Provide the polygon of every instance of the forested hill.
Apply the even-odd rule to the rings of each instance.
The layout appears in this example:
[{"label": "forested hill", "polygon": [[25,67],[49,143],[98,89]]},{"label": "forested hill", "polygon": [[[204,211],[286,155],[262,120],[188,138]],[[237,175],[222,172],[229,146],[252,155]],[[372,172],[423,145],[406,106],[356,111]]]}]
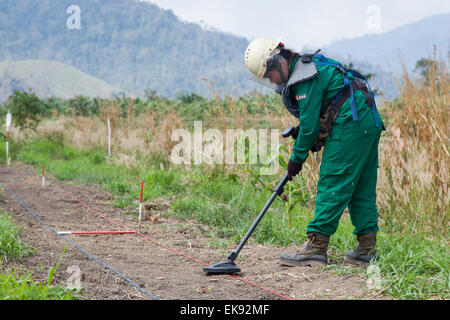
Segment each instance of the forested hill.
[{"label": "forested hill", "polygon": [[402,26],[388,32],[377,34],[370,34],[351,39],[336,41],[323,49],[333,54],[339,54],[342,56],[358,57],[359,61],[366,61],[373,65],[380,65],[400,71],[403,63],[410,72],[414,69],[417,61],[422,58],[431,58],[435,53],[438,59],[445,59],[450,58],[450,13],[445,14],[437,14]]},{"label": "forested hill", "polygon": [[[162,96],[173,97],[182,92],[210,96],[216,92],[235,95],[244,93],[252,89],[261,87],[249,80],[249,73],[244,64],[243,55],[249,39],[217,31],[206,30],[197,24],[180,21],[171,10],[164,10],[151,3],[131,0],[0,0],[0,61],[10,66],[12,61],[27,61],[19,71],[6,66],[7,74],[0,72],[0,95],[7,96],[14,84],[32,85],[41,80],[35,77],[36,73],[47,74],[41,61],[56,61],[75,68],[110,85],[121,92],[142,96],[147,88]],[[394,81],[395,63],[398,59],[398,53],[402,52],[410,72],[413,68],[420,57],[429,57],[434,44],[444,56],[448,53],[449,14],[430,17],[383,34],[366,36],[340,41],[323,48],[327,54],[346,64],[352,63],[364,73],[375,73],[373,87],[381,89],[385,98],[391,99],[398,95]],[[74,91],[76,79],[72,79],[60,89],[67,94],[79,94],[87,91]],[[61,80],[56,80],[36,85],[49,94],[57,94],[51,84]],[[16,71],[24,72],[31,69],[29,76],[19,76]],[[89,82],[77,87],[92,87]],[[63,72],[49,74],[67,74],[65,67]],[[100,85],[99,81],[89,79]]]},{"label": "forested hill", "polygon": [[[34,59],[59,61],[103,80],[114,86],[135,94],[142,94],[145,89],[152,89],[165,96],[173,96],[182,91],[203,94],[212,94],[211,82],[223,91],[234,93],[238,90],[242,92],[252,85],[247,79],[243,55],[249,40],[225,33],[205,30],[197,24],[182,22],[169,10],[164,10],[150,3],[133,0],[19,0],[1,0],[0,5],[0,61]],[[67,11],[72,4],[79,7],[80,29],[77,29],[76,11]],[[207,78],[210,82],[201,80]]]}]

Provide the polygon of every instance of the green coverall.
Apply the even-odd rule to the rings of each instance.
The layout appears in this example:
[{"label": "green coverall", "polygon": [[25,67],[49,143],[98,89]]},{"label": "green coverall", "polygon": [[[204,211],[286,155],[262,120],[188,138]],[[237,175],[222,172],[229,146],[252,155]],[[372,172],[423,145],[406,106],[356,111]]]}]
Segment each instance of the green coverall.
[{"label": "green coverall", "polygon": [[[333,125],[330,135],[325,140],[318,184],[314,218],[307,227],[307,232],[317,232],[329,236],[335,233],[341,216],[345,208],[348,207],[352,224],[355,228],[353,233],[359,235],[378,231],[378,214],[376,204],[376,193],[378,158],[378,146],[383,125],[378,110],[377,114],[379,126],[375,127],[375,120],[371,108],[367,104],[365,96],[358,90],[353,93],[358,117],[357,121],[353,121],[350,105],[350,98],[343,104]],[[319,118],[322,101],[334,97],[344,85],[342,73],[337,69],[331,66],[317,66],[318,74],[313,78],[300,83],[293,88],[292,93],[297,98],[299,114],[299,134],[293,146],[293,153],[290,159],[296,163],[303,163],[306,159],[311,148],[317,139],[320,127]],[[290,66],[291,73],[298,59],[294,59]],[[353,76],[349,73],[349,79],[353,80]]]}]

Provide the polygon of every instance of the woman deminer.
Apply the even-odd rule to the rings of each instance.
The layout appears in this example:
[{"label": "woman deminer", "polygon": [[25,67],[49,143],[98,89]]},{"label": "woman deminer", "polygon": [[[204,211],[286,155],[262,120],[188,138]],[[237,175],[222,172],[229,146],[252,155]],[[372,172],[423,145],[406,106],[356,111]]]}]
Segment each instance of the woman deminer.
[{"label": "woman deminer", "polygon": [[381,133],[384,127],[368,83],[360,73],[347,68],[337,61],[327,58],[319,53],[301,55],[285,48],[279,40],[257,39],[250,43],[245,53],[245,64],[259,82],[265,83],[281,95],[284,105],[292,115],[300,120],[294,136],[293,152],[288,163],[288,176],[290,181],[300,172],[310,150],[317,153],[323,147],[322,159],[316,197],[314,217],[307,227],[308,242],[304,249],[297,253],[280,255],[280,263],[287,266],[320,265],[327,264],[327,251],[330,237],[336,232],[342,212],[347,206],[358,244],[357,249],[347,252],[346,259],[349,263],[364,265],[369,263],[375,257],[376,234],[378,230],[378,216],[376,204],[376,193],[378,158],[378,146]]}]

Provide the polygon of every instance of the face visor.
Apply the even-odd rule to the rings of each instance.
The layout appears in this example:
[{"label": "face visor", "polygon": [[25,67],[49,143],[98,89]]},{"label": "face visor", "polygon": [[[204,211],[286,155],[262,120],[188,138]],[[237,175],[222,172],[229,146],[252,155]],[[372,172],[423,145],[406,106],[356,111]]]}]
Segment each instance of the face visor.
[{"label": "face visor", "polygon": [[269,82],[271,81],[267,78],[262,78],[262,79],[257,77],[253,74],[251,74],[250,76],[249,74],[250,80],[254,81],[263,86],[270,89],[270,90],[274,91],[279,94],[280,94],[282,89],[285,86],[283,85],[279,85],[275,83]]},{"label": "face visor", "polygon": [[[282,89],[287,81],[281,69],[280,60],[282,57],[278,54],[281,50],[278,48],[272,52],[269,56],[265,63],[266,65],[266,71],[263,78],[259,78],[253,74],[252,74],[250,79],[274,91],[280,95]],[[270,71],[275,70],[279,72],[283,83],[281,84],[272,83],[267,76]]]}]

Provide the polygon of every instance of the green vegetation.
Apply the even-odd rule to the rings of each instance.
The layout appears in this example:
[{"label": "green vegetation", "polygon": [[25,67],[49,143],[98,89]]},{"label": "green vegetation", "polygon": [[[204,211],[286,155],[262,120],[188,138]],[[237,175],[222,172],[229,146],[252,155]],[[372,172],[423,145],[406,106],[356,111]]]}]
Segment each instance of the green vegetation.
[{"label": "green vegetation", "polygon": [[22,272],[13,269],[4,273],[0,273],[0,299],[3,300],[79,300],[73,295],[72,291],[60,286],[49,286],[53,276],[49,276],[47,283],[43,284],[33,280],[32,276],[28,271]]},{"label": "green vegetation", "polygon": [[445,239],[435,240],[428,238],[426,234],[421,233],[417,234],[393,234],[381,233],[377,243],[378,252],[379,254],[378,261],[373,264],[380,268],[382,280],[383,291],[397,298],[410,299],[422,299],[439,298],[448,299],[450,296],[450,272],[448,267],[450,264],[450,255],[448,243]]},{"label": "green vegetation", "polygon": [[13,224],[11,220],[11,215],[5,212],[0,211],[0,256],[2,259],[20,259],[33,254],[33,250],[22,242],[19,237],[19,227]]},{"label": "green vegetation", "polygon": [[9,96],[8,100],[5,107],[6,109],[10,110],[12,116],[15,120],[15,124],[22,130],[27,129],[35,129],[40,121],[40,116],[43,110],[42,111],[43,106],[41,100],[32,91],[28,92],[16,90],[13,94]]}]

